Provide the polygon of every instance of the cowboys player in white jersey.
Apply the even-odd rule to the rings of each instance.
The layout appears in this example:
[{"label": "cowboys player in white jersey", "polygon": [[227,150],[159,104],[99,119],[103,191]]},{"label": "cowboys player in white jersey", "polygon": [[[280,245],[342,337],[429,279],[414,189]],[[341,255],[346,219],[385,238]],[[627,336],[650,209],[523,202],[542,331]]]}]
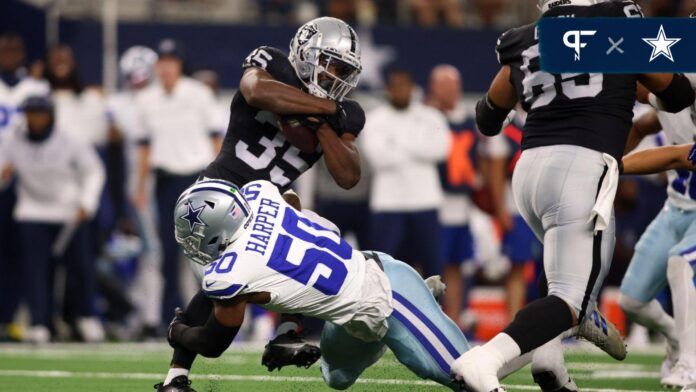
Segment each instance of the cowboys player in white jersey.
[{"label": "cowboys player in white jersey", "polygon": [[[513,193],[521,214],[544,246],[544,269],[549,295],[530,303],[518,312],[512,322],[489,342],[464,353],[453,366],[453,377],[469,390],[479,392],[502,391],[497,372],[504,364],[553,340],[561,334],[585,320],[585,315],[592,315],[601,285],[609,269],[614,243],[613,201],[618,181],[619,165],[630,127],[638,82],[653,92],[664,109],[675,113],[693,104],[695,95],[688,81],[682,74],[551,74],[540,70],[539,45],[535,23],[510,30],[500,37],[497,48],[501,68],[484,99],[477,104],[477,124],[482,133],[489,136],[497,134],[510,111],[519,102],[528,114],[523,130],[522,153],[513,175]],[[539,5],[544,17],[642,17],[640,9],[631,1],[569,0],[540,0]]]},{"label": "cowboys player in white jersey", "polygon": [[[661,383],[668,387],[683,387],[696,380],[696,289],[693,282],[696,265],[696,173],[684,170],[668,171],[668,198],[663,209],[643,234],[636,246],[635,252],[621,285],[620,305],[632,320],[664,335],[667,339],[667,354],[662,366]],[[627,150],[632,148],[647,135],[663,129],[662,140],[665,145],[690,143],[696,140],[696,106],[674,114],[659,110],[646,113],[636,121],[630,135]],[[670,317],[654,297],[668,284],[671,291],[674,317]],[[696,75],[686,75],[695,81]]]},{"label": "cowboys player in white jersey", "polygon": [[[360,57],[361,50],[358,36],[348,24],[336,18],[322,17],[308,22],[299,28],[291,42],[289,55],[274,47],[262,46],[252,51],[242,64],[244,70],[239,90],[231,101],[229,125],[220,152],[216,158],[201,174],[201,179],[212,179],[228,181],[240,187],[249,182],[261,179],[268,180],[284,192],[296,179],[319,160],[323,159],[333,179],[341,188],[352,188],[360,178],[360,161],[355,141],[365,122],[364,112],[358,103],[345,97],[357,84],[362,67]],[[305,343],[298,333],[299,318],[291,315],[282,315],[276,338],[269,343],[262,359],[263,364],[270,370],[289,365],[310,365],[320,357],[318,348]],[[186,391],[188,380],[186,376],[195,358],[195,353],[178,346],[175,349],[170,370],[163,383],[155,387],[160,391]],[[278,119],[293,118],[315,132],[319,143],[315,151],[304,152],[291,144],[279,130]],[[208,318],[214,306],[202,291],[195,295],[184,312],[192,324],[202,325]],[[301,350],[282,350],[293,345]]]}]

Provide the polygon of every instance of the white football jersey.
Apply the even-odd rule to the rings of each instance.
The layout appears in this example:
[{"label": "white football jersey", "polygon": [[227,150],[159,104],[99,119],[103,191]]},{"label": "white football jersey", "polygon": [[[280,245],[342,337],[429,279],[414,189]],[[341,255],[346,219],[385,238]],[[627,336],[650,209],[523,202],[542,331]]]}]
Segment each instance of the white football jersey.
[{"label": "white football jersey", "polygon": [[[686,144],[696,142],[696,110],[693,106],[678,113],[673,114],[661,111],[658,111],[658,117],[664,131],[664,145],[679,144]],[[696,210],[696,172],[685,170],[672,170],[667,173],[669,182],[667,193],[670,203],[679,208],[687,210]]]},{"label": "white football jersey", "polygon": [[367,320],[361,320],[373,333],[382,334],[386,332],[386,319],[391,313],[391,290],[386,276],[372,260],[366,260],[362,253],[354,249],[335,232],[316,223],[286,203],[276,187],[268,181],[255,181],[243,186],[242,191],[251,208],[252,219],[245,233],[226,249],[224,256],[207,266],[201,287],[210,298],[224,299],[247,293],[266,292],[271,294],[271,301],[263,306],[269,310],[281,313],[299,313],[344,325],[362,317],[366,312],[366,301],[373,311],[377,302],[381,316]]},{"label": "white football jersey", "polygon": [[24,77],[14,86],[9,86],[0,79],[0,141],[8,134],[21,129],[23,122],[22,116],[18,116],[18,109],[23,102],[29,97],[38,95],[43,96],[48,96],[50,92],[50,88],[47,82],[28,77]]}]

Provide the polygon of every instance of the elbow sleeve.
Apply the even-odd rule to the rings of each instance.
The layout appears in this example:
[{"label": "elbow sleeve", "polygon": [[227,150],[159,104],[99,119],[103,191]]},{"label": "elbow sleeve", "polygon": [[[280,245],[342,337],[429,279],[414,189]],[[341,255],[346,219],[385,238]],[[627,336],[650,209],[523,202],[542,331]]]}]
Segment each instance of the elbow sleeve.
[{"label": "elbow sleeve", "polygon": [[506,109],[499,106],[492,102],[487,95],[476,103],[476,123],[479,130],[483,135],[490,136],[495,136],[500,132],[504,122],[511,110],[512,109]]},{"label": "elbow sleeve", "polygon": [[666,89],[661,92],[653,94],[660,100],[660,106],[662,110],[672,113],[676,113],[681,111],[694,104],[696,97],[695,93],[688,79],[682,74],[675,74],[671,82]]}]

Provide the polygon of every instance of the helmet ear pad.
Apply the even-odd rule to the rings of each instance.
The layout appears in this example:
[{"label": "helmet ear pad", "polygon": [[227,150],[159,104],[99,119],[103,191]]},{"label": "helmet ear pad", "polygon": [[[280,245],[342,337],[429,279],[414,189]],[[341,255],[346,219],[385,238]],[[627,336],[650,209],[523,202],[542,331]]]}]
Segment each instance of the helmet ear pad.
[{"label": "helmet ear pad", "polygon": [[311,78],[312,74],[312,67],[309,63],[302,61],[301,61],[297,63],[297,71],[298,75],[300,78],[305,80]]}]

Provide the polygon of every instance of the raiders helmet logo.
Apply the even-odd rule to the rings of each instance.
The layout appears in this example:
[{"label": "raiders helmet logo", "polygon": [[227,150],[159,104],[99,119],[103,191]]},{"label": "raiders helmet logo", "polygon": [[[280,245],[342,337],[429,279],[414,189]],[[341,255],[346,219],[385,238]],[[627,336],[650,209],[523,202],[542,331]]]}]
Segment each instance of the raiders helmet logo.
[{"label": "raiders helmet logo", "polygon": [[309,24],[304,26],[297,36],[298,44],[300,46],[304,45],[306,42],[318,32],[317,28],[313,24]]}]

